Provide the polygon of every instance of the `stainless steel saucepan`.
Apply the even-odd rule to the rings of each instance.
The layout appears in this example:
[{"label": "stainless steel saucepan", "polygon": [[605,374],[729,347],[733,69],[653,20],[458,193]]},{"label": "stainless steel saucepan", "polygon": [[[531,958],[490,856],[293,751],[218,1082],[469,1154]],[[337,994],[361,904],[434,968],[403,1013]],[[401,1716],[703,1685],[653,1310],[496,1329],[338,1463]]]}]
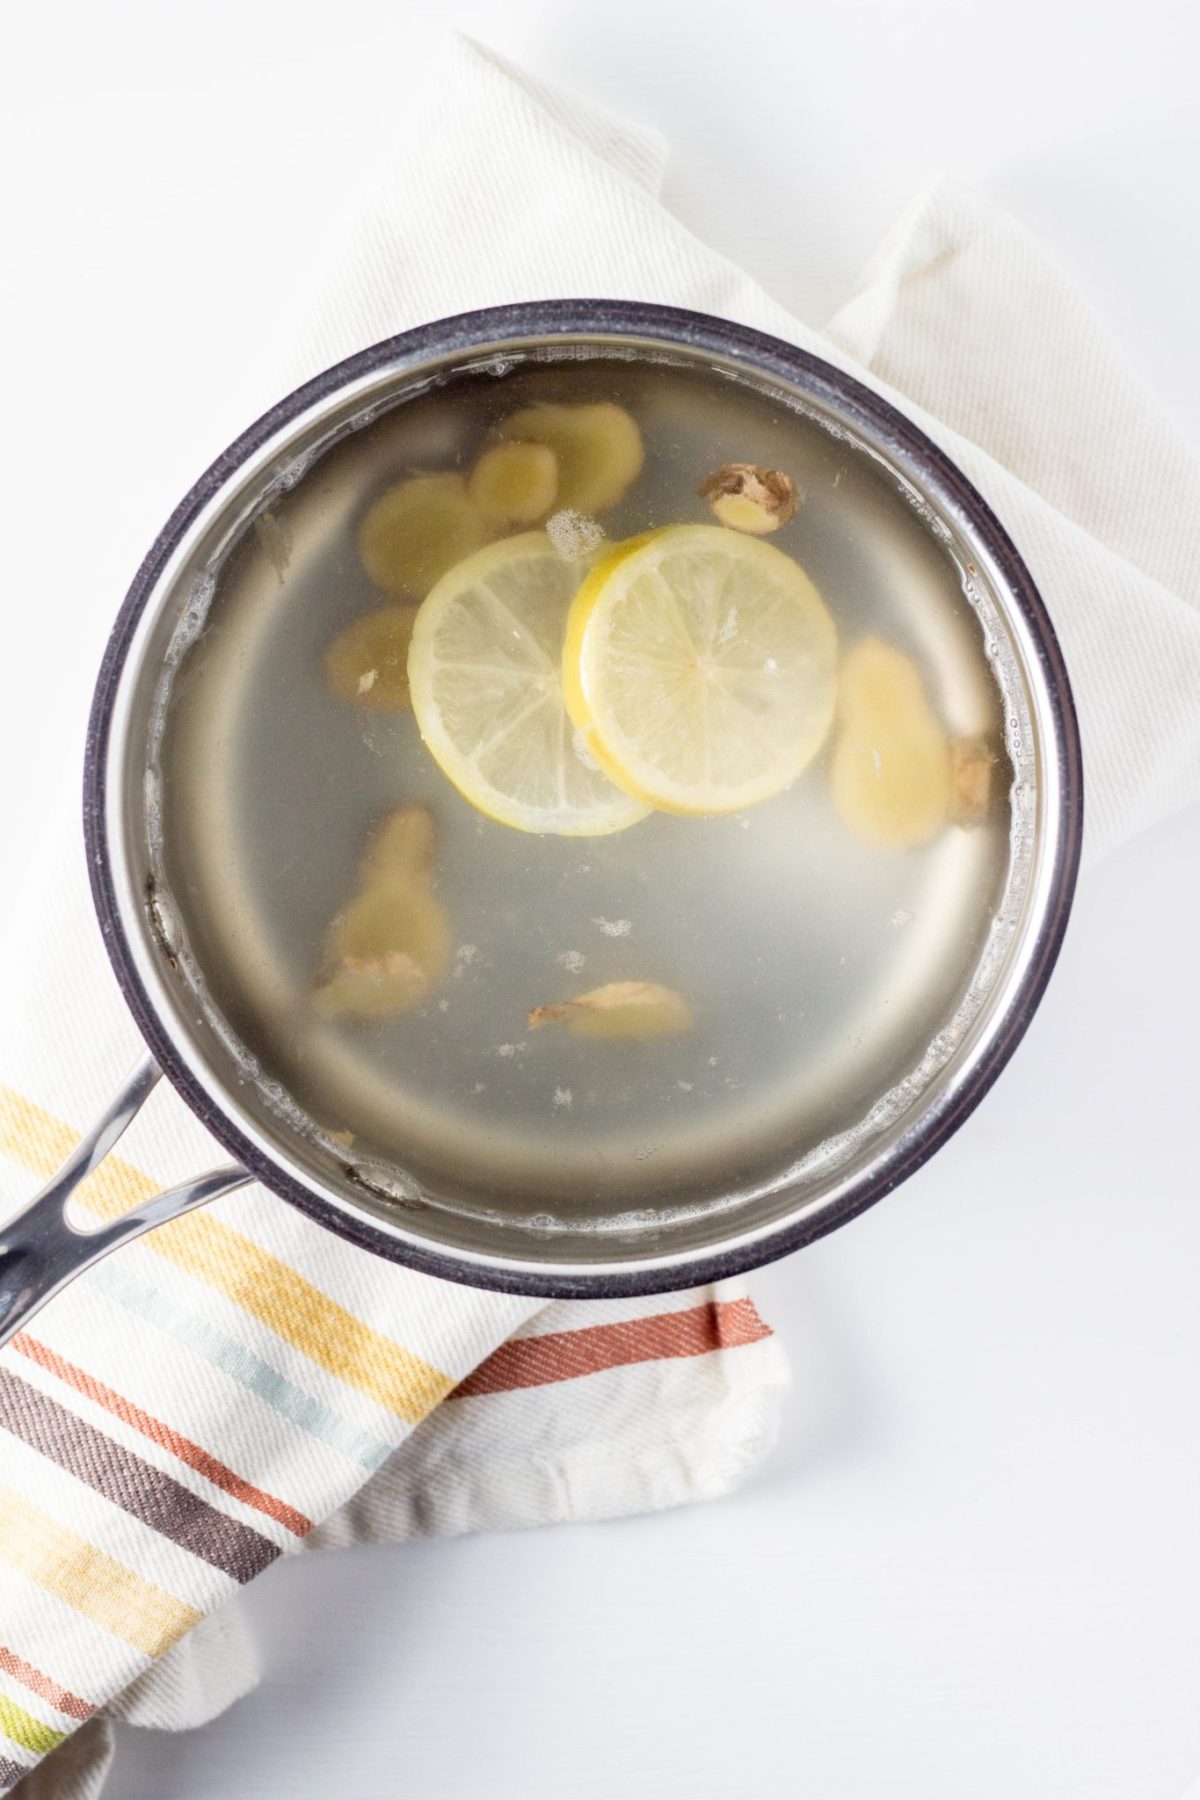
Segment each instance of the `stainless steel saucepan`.
[{"label": "stainless steel saucepan", "polygon": [[[84,820],[95,908],[117,979],[148,1046],[148,1057],[63,1170],[22,1215],[0,1230],[0,1343],[79,1270],[137,1234],[251,1179],[366,1251],[469,1285],[550,1296],[615,1296],[671,1290],[742,1271],[806,1245],[879,1201],[930,1157],[978,1105],[1015,1049],[1041,997],[1061,944],[1077,874],[1082,822],[1081,750],[1068,681],[1052,627],[1021,556],[978,493],[939,449],[898,411],[838,369],[784,343],[702,314],[632,303],[582,300],[524,304],[468,314],[402,334],[346,360],[284,399],[231,446],[182,501],[148,554],[118,615],[96,685],[86,757]],[[703,371],[714,391],[764,395],[781,419],[799,415],[919,525],[958,595],[957,630],[977,633],[1006,683],[1012,780],[992,897],[976,922],[974,959],[953,991],[925,997],[930,1030],[920,1069],[856,1098],[858,1124],[824,1134],[820,1146],[783,1137],[743,1179],[698,1169],[690,1193],[622,1208],[612,1195],[553,1206],[513,1185],[489,1195],[485,1170],[457,1190],[414,1168],[383,1171],[350,1156],[335,1134],[307,1131],[273,1071],[252,1065],[239,1042],[237,993],[221,1010],[196,1005],[197,982],[209,975],[203,929],[181,955],[179,904],[161,885],[176,823],[162,807],[158,770],[165,674],[205,627],[205,610],[253,530],[260,532],[278,498],[315,482],[352,437],[474,369],[502,382],[529,368],[575,370],[585,363]],[[77,1231],[64,1215],[68,1195],[107,1153],[162,1073],[232,1160],[93,1233]],[[849,1095],[862,1074],[847,1051],[835,1075]]]}]

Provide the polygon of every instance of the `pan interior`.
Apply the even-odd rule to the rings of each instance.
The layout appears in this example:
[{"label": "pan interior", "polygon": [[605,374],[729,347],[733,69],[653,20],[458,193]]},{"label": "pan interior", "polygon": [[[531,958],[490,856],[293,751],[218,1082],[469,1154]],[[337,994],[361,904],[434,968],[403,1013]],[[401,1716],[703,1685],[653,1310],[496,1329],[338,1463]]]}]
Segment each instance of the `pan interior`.
[{"label": "pan interior", "polygon": [[[1037,745],[1020,651],[956,521],[939,518],[873,444],[784,389],[695,353],[554,342],[446,365],[418,382],[403,374],[354,422],[342,418],[298,460],[216,510],[160,602],[141,713],[148,781],[130,801],[128,838],[144,857],[143,951],[156,962],[175,1023],[242,1121],[306,1182],[436,1245],[533,1261],[592,1264],[695,1250],[794,1213],[906,1130],[944,1092],[980,1034],[1028,910],[1038,802]],[[770,541],[802,563],[831,609],[843,649],[873,635],[912,658],[948,737],[985,741],[995,758],[987,817],[910,849],[879,848],[854,835],[831,801],[828,747],[790,789],[740,815],[695,820],[659,813],[606,838],[537,837],[491,822],[457,792],[424,749],[411,712],[372,712],[335,696],[322,669],[328,643],[359,616],[385,603],[360,562],[357,531],[372,500],[410,471],[467,469],[500,420],[535,400],[616,402],[637,420],[647,448],[643,474],[602,523],[611,540],[663,524],[711,520],[697,482],[729,459],[787,470],[804,496],[797,514]],[[368,1025],[320,1016],[311,999],[331,920],[352,896],[365,842],[392,808],[423,805],[437,828],[435,892],[452,932],[447,970],[425,1001],[390,1021]],[[602,1042],[525,1024],[529,1009],[619,980],[660,981],[688,999],[693,1029],[651,1042]]]}]

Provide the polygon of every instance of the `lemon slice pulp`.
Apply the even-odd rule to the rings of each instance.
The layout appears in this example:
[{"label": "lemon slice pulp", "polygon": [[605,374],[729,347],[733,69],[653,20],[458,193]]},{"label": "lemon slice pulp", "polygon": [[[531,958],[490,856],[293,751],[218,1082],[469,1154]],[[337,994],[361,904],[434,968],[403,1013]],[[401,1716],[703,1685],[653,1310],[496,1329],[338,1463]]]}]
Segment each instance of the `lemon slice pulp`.
[{"label": "lemon slice pulp", "polygon": [[501,823],[530,832],[578,836],[602,835],[623,829],[645,816],[647,806],[614,786],[590,758],[580,754],[562,693],[563,639],[569,608],[587,565],[563,561],[544,532],[530,532],[492,544],[465,559],[441,577],[418,610],[407,664],[412,704],[423,740],[446,775],[476,808]]},{"label": "lemon slice pulp", "polygon": [[818,753],[831,727],[835,698],[836,631],[830,614],[811,580],[794,560],[770,544],[714,525],[669,526],[619,547],[592,568],[572,603],[563,656],[563,687],[568,709],[596,763],[630,796],[668,811],[696,815],[742,810],[785,788]]}]

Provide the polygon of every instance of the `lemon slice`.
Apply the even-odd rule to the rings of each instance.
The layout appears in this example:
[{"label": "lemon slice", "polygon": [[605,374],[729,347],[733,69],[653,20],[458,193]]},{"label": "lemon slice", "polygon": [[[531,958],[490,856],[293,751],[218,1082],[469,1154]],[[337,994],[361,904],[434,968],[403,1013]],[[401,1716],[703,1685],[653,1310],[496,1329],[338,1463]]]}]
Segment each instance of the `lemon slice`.
[{"label": "lemon slice", "polygon": [[563,684],[567,707],[596,763],[628,794],[656,807],[693,816],[741,810],[785,788],[817,754],[829,731],[834,711],[836,634],[832,619],[812,581],[792,558],[765,542],[714,525],[669,526],[619,547],[591,568],[572,605],[564,647]]},{"label": "lemon slice", "polygon": [[423,740],[446,775],[474,806],[498,822],[529,832],[583,837],[619,831],[646,815],[646,806],[614,786],[590,758],[581,755],[562,695],[563,636],[570,605],[587,565],[563,561],[544,532],[531,532],[497,542],[466,558],[440,578],[417,611],[408,663],[412,704]]}]

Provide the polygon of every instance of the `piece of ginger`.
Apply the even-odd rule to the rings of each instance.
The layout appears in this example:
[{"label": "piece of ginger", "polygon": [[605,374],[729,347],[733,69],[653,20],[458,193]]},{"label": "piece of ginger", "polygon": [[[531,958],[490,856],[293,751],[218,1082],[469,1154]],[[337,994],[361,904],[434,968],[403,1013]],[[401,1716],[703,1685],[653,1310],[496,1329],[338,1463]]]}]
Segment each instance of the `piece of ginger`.
[{"label": "piece of ginger", "polygon": [[451,952],[451,934],[444,909],[432,891],[434,834],[432,819],[424,807],[410,806],[389,814],[373,835],[361,862],[359,891],[334,919],[327,935],[324,964],[314,992],[314,1002],[321,1013],[364,1021],[381,1021],[395,1016],[422,1002],[447,969]]},{"label": "piece of ginger", "polygon": [[951,748],[927,698],[919,668],[909,656],[874,637],[856,644],[846,656],[840,673],[837,734],[832,753],[831,775],[833,800],[846,823],[867,842],[893,848],[914,848],[929,841],[943,828],[949,812]]},{"label": "piece of ginger", "polygon": [[558,458],[553,449],[545,443],[513,441],[498,444],[483,452],[469,475],[467,485],[468,496],[488,523],[500,527],[535,525],[545,518],[555,505],[559,482]]},{"label": "piece of ginger", "polygon": [[528,1014],[527,1027],[535,1030],[547,1024],[561,1022],[574,1034],[598,1038],[645,1040],[680,1033],[692,1027],[694,1017],[686,1001],[678,992],[653,981],[617,981],[602,986],[569,1001],[536,1007]]},{"label": "piece of ginger", "polygon": [[429,889],[434,873],[435,828],[430,812],[423,805],[411,804],[388,813],[371,835],[361,861],[361,888],[365,889],[392,881]]},{"label": "piece of ginger", "polygon": [[558,465],[557,506],[591,516],[618,503],[640,473],[644,459],[644,448],[638,424],[624,408],[609,402],[570,404],[540,402],[519,410],[500,423],[497,434],[504,440],[544,445],[554,452]]},{"label": "piece of ginger", "polygon": [[722,525],[753,535],[767,535],[795,516],[799,498],[794,481],[784,472],[742,462],[731,462],[725,464],[701,483],[697,493],[708,502],[714,515]]},{"label": "piece of ginger", "polygon": [[994,768],[997,759],[985,739],[976,737],[959,739],[951,745],[950,822],[960,825],[973,825],[985,817],[990,808]]},{"label": "piece of ginger", "polygon": [[345,629],[328,645],[324,657],[324,669],[330,689],[341,699],[370,710],[395,712],[406,710],[410,704],[407,659],[417,607],[395,603],[362,616]]},{"label": "piece of ginger", "polygon": [[358,544],[362,564],[375,585],[393,598],[422,599],[445,571],[489,541],[490,528],[469,495],[464,477],[453,472],[414,475],[387,489],[371,506],[359,527]]},{"label": "piece of ginger", "polygon": [[839,679],[838,720],[831,761],[832,798],[847,825],[866,842],[905,850],[929,843],[948,823],[971,824],[983,819],[989,807],[994,756],[983,738],[950,740],[934,712],[915,660],[875,637],[857,643],[844,659]]}]

